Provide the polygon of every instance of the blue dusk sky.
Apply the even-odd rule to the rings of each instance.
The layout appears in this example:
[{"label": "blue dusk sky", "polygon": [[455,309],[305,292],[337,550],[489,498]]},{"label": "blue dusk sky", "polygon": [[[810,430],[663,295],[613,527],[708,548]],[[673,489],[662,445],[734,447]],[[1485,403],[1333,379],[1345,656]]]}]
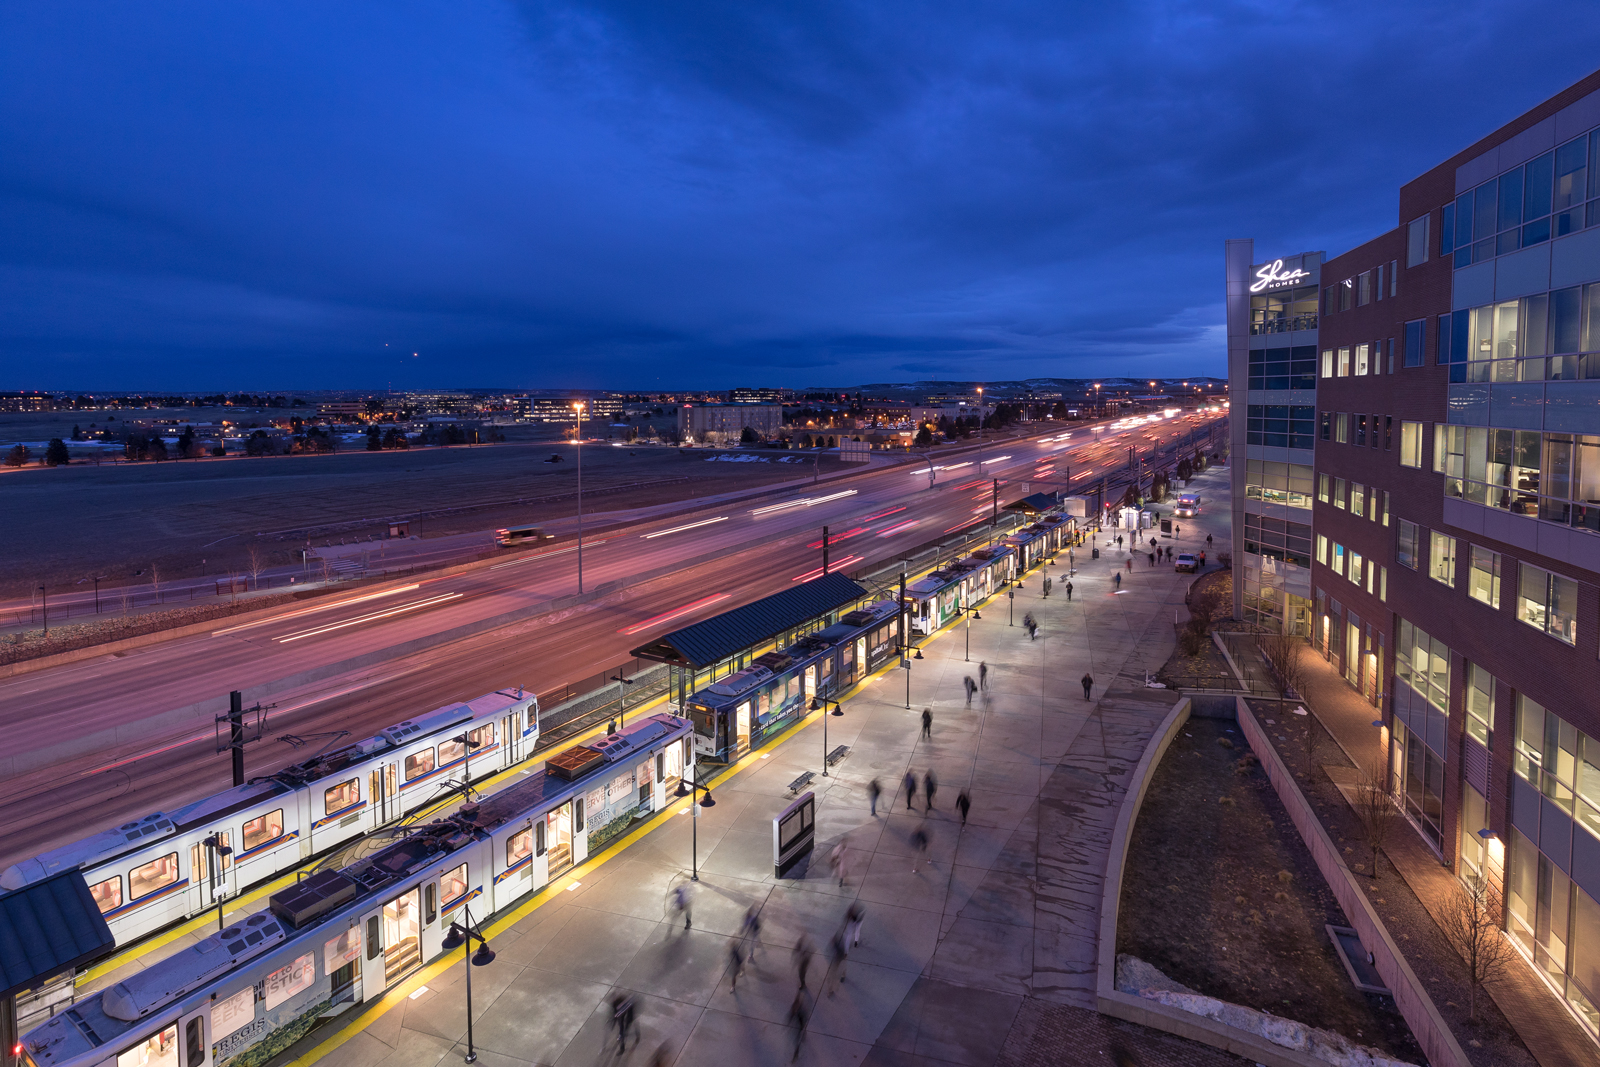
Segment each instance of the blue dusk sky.
[{"label": "blue dusk sky", "polygon": [[637,2],[101,2],[0,0],[0,389],[403,388],[437,386],[669,388],[1055,376],[1223,374],[1222,241],[1254,236],[1259,254],[1342,250],[1395,224],[1397,186],[1594,69],[1600,6],[1561,0],[1363,4],[1217,1],[943,3],[644,0]]}]

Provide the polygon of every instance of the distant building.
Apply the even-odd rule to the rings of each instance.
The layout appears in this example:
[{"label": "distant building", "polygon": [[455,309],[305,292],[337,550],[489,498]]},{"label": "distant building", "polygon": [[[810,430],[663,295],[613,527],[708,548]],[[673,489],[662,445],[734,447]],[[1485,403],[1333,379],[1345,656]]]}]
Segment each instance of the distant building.
[{"label": "distant building", "polygon": [[54,411],[55,403],[54,397],[49,394],[25,391],[23,392],[0,392],[0,411],[10,412]]},{"label": "distant building", "polygon": [[362,400],[354,401],[330,401],[319,404],[317,416],[324,419],[362,416],[366,414],[366,401]]},{"label": "distant building", "polygon": [[774,388],[736,388],[729,391],[728,398],[730,403],[781,403],[793,397],[793,390]]},{"label": "distant building", "polygon": [[618,417],[625,413],[627,406],[625,400],[609,397],[588,398],[582,397],[524,397],[512,397],[509,402],[510,407],[519,417],[541,422],[555,422],[572,423],[576,417],[575,404],[584,404],[584,420],[599,419],[606,420]]},{"label": "distant building", "polygon": [[783,426],[783,410],[781,404],[740,403],[736,404],[681,404],[678,410],[678,431],[685,441],[704,441],[707,434],[718,433],[739,436],[746,427],[765,437],[777,436]]}]

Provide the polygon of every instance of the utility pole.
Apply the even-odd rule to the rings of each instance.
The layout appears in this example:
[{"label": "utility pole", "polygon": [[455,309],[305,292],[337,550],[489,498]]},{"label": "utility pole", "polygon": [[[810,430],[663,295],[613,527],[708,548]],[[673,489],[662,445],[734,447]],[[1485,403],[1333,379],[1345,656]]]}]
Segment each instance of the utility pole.
[{"label": "utility pole", "polygon": [[909,622],[907,617],[906,588],[906,574],[903,568],[899,581],[899,628],[901,640],[901,664],[906,673],[906,710],[910,709],[910,662],[908,651],[910,645],[909,634]]},{"label": "utility pole", "polygon": [[43,618],[43,636],[48,638],[48,608],[46,587],[42,584],[38,587],[41,594],[41,602]]},{"label": "utility pole", "polygon": [[998,478],[994,478],[992,486],[992,512],[991,525],[994,526],[998,524]]},{"label": "utility pole", "polygon": [[822,573],[825,577],[829,572],[829,527],[825,525],[822,529],[822,550],[823,560]]},{"label": "utility pole", "polygon": [[230,709],[228,714],[233,784],[236,788],[245,784],[244,752],[245,739],[242,702],[242,692],[237,690],[230,693]]},{"label": "utility pole", "polygon": [[576,433],[575,442],[577,450],[577,516],[578,520],[577,561],[578,594],[583,594],[583,570],[582,555],[583,535],[582,518],[582,433],[581,426],[584,406],[581,401],[574,405],[576,416]]}]

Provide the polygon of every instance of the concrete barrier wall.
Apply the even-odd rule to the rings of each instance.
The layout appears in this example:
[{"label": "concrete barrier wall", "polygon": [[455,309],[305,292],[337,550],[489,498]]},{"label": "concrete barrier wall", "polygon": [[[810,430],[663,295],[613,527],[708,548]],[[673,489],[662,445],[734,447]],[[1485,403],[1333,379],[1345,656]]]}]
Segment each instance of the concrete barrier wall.
[{"label": "concrete barrier wall", "polygon": [[1373,954],[1375,965],[1432,1067],[1469,1067],[1470,1061],[1375,911],[1354,872],[1348,868],[1339,849],[1328,834],[1242,697],[1237,700],[1237,717],[1242,732],[1258,758],[1322,874],[1364,946]]}]

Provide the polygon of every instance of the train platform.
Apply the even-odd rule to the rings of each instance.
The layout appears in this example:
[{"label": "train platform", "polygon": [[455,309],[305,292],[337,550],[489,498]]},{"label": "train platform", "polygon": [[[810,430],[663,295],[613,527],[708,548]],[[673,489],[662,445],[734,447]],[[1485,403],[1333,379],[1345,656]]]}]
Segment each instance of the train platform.
[{"label": "train platform", "polygon": [[[908,672],[889,667],[845,698],[840,717],[817,712],[779,740],[747,756],[712,782],[715,803],[694,820],[684,800],[485,929],[496,959],[472,970],[472,1047],[486,1065],[644,1063],[743,1065],[789,1062],[797,1045],[791,1013],[799,987],[798,940],[811,942],[802,1003],[809,1017],[796,1062],[818,1064],[1020,1064],[1055,1061],[1070,1047],[1090,1063],[1123,1048],[1143,1065],[1244,1063],[1218,1051],[1099,1016],[1092,1009],[1104,850],[1128,774],[1176,695],[1145,684],[1174,647],[1173,622],[1191,577],[1109,549],[1097,561],[1080,548],[1072,576],[1066,553],[1025,575],[1013,601],[1003,593],[927,641]],[[465,969],[459,953],[425,967],[381,998],[308,1037],[280,1062],[323,1067],[432,1067],[461,1061],[468,1049]],[[772,873],[772,818],[792,801],[788,786],[809,771],[817,802],[817,845],[808,865],[779,880]],[[1184,524],[1174,549],[1229,549],[1227,508],[1217,504]],[[853,902],[865,909],[860,944],[851,949],[842,983],[830,979],[828,947]],[[638,1034],[619,1055],[612,1003],[618,995],[634,998]],[[1197,481],[1209,499],[1226,499],[1226,472],[1210,472]],[[693,922],[687,929],[671,898],[690,884]],[[736,944],[751,957],[735,985],[730,948]],[[740,933],[752,905],[762,921],[754,943]],[[843,744],[850,751],[824,774],[825,755]],[[938,779],[932,810],[926,810],[925,774]],[[902,784],[908,773],[918,778],[914,808]],[[968,703],[964,678],[988,683]],[[842,848],[844,885],[828,862]],[[965,821],[955,807],[963,790],[972,798]],[[871,812],[871,782],[883,788],[877,814]],[[1022,625],[1026,613],[1040,624],[1035,640]],[[1079,684],[1086,672],[1095,680],[1089,700]]]}]

